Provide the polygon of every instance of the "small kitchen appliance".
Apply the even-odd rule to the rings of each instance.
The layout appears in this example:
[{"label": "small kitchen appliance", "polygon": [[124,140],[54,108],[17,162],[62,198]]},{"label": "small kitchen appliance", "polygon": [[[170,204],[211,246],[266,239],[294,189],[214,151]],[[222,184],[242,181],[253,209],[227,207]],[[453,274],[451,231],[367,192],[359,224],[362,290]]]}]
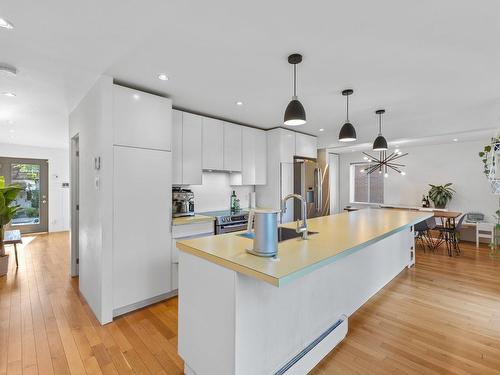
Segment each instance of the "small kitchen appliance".
[{"label": "small kitchen appliance", "polygon": [[247,232],[251,233],[252,227],[252,221],[254,225],[253,247],[246,249],[251,254],[264,257],[273,257],[277,255],[278,249],[278,216],[281,211],[277,210],[269,210],[262,209],[258,210],[251,210],[248,219],[248,225]]},{"label": "small kitchen appliance", "polygon": [[173,187],[172,192],[172,217],[178,217],[191,216],[195,215],[194,208],[194,193],[188,189],[184,189],[180,187]]}]

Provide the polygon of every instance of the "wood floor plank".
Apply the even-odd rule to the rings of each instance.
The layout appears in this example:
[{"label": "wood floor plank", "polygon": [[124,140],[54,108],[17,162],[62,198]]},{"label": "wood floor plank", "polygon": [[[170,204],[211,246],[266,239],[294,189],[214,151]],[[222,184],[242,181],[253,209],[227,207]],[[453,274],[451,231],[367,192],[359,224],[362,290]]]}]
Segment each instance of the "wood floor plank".
[{"label": "wood floor plank", "polygon": [[[443,248],[434,253],[417,248],[416,267],[402,272],[349,318],[349,335],[339,346],[325,357],[311,373],[312,375],[357,374],[500,374],[500,259],[491,259],[485,246],[476,251],[474,244],[463,243],[461,256],[449,258]],[[10,264],[8,276],[0,278],[0,374],[182,374],[183,363],[177,352],[178,299],[174,298],[126,315],[105,326],[101,326],[78,290],[78,279],[69,278],[69,237],[67,233],[53,233],[26,238],[25,245],[19,247],[20,266],[18,271]]]}]

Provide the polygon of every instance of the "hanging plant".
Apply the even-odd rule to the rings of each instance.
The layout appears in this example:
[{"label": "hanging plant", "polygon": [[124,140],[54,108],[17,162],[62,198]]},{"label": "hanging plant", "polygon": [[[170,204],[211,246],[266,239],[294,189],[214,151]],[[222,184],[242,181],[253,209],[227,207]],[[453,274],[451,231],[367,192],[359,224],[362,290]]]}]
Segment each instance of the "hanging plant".
[{"label": "hanging plant", "polygon": [[491,138],[491,144],[484,146],[483,150],[478,154],[482,161],[483,165],[483,173],[489,178],[493,176],[489,175],[495,170],[496,162],[495,153],[500,150],[500,137]]}]

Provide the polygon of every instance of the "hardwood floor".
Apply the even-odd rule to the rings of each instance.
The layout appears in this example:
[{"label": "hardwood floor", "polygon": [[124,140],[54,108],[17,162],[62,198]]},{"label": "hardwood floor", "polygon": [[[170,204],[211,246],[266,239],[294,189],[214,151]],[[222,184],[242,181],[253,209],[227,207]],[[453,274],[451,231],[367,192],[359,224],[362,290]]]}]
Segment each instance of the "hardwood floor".
[{"label": "hardwood floor", "polygon": [[[485,246],[478,251],[471,244],[463,244],[462,255],[454,258],[446,257],[444,248],[433,254],[417,250],[417,267],[404,271],[349,319],[350,327],[348,337],[311,372],[316,375],[336,374],[500,374],[500,259],[491,259]],[[182,374],[183,362],[177,355],[177,299],[172,299],[124,316],[105,326],[100,326],[78,292],[77,279],[69,278],[69,233],[55,233],[25,239],[25,245],[19,247],[20,266],[17,272],[12,258],[8,276],[0,278],[0,374]]]}]

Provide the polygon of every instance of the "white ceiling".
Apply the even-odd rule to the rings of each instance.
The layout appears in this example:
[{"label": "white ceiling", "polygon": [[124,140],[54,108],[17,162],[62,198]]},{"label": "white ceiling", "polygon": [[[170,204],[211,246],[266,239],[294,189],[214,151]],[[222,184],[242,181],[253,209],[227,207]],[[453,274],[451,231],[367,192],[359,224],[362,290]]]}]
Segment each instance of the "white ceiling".
[{"label": "white ceiling", "polygon": [[[281,0],[241,2],[236,1],[90,0],[75,2],[64,0],[31,1],[25,0],[8,0],[0,6],[0,16],[14,22],[15,30],[0,29],[0,61],[16,65],[20,72],[17,78],[0,77],[0,91],[15,91],[17,98],[0,97],[0,141],[54,147],[67,147],[67,115],[100,74],[108,74],[121,81],[168,95],[178,107],[265,128],[281,126],[284,110],[291,96],[291,67],[286,60],[288,53],[299,52],[305,56],[298,68],[298,94],[307,111],[308,123],[296,130],[319,135],[321,145],[335,147],[339,129],[345,117],[345,98],[339,94],[343,88],[353,88],[350,117],[356,127],[360,144],[372,141],[377,134],[375,109],[385,107],[383,132],[389,140],[455,138],[456,134],[467,134],[468,139],[492,133],[500,122],[500,50],[498,46],[500,1],[483,0],[480,7],[472,1],[286,1]],[[171,79],[165,82],[156,79],[159,72],[166,72]],[[241,107],[234,105],[239,99],[245,103]]]}]

